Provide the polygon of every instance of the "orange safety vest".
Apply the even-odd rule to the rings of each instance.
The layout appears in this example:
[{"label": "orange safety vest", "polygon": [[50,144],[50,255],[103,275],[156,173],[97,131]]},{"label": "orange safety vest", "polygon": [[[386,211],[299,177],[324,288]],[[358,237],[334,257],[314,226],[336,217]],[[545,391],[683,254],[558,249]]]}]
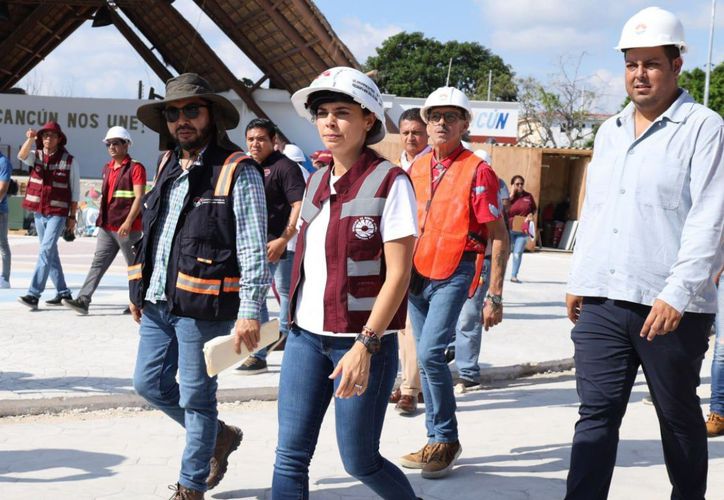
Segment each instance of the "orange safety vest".
[{"label": "orange safety vest", "polygon": [[418,223],[420,231],[413,258],[414,266],[418,273],[430,279],[440,280],[449,278],[459,265],[468,239],[470,218],[470,196],[472,185],[477,168],[481,160],[468,150],[464,150],[444,173],[433,194],[432,189],[431,164],[432,152],[417,159],[413,164],[409,173],[416,193]]}]

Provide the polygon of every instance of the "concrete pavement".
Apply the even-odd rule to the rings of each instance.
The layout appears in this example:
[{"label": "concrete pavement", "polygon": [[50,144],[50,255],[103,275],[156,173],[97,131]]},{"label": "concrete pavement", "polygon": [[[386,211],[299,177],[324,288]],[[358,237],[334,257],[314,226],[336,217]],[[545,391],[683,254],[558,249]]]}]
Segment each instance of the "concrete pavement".
[{"label": "concrete pavement", "polygon": [[[0,290],[0,388],[0,416],[53,411],[78,407],[103,408],[142,404],[133,392],[131,382],[137,343],[137,325],[121,312],[127,304],[126,273],[124,259],[119,255],[94,296],[88,316],[79,316],[68,308],[46,306],[43,302],[56,294],[50,287],[41,298],[40,310],[32,312],[17,302],[17,297],[25,294],[37,256],[37,238],[11,236],[10,241],[13,254],[12,290]],[[563,301],[570,255],[561,253],[525,254],[521,273],[522,285],[506,282],[504,322],[484,335],[480,361],[484,380],[507,378],[548,370],[569,369],[572,365],[572,346]],[[282,353],[273,353],[270,357],[270,373],[249,377],[239,376],[230,369],[219,376],[220,400],[275,399]],[[71,243],[60,240],[59,246],[67,282],[75,294],[84,281],[95,247],[95,238],[80,238]],[[268,303],[272,312],[279,311],[276,301],[271,297]]]}]

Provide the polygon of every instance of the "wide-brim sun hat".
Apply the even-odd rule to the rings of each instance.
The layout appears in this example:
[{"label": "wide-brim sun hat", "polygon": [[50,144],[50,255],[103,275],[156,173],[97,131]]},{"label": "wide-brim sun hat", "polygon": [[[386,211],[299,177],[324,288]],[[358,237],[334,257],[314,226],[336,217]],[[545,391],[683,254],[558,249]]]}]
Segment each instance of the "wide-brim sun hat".
[{"label": "wide-brim sun hat", "polygon": [[363,108],[373,113],[379,123],[366,137],[365,144],[374,144],[380,142],[384,137],[386,133],[384,107],[382,96],[376,84],[371,78],[360,71],[350,67],[334,67],[325,71],[312,81],[308,87],[299,90],[292,95],[291,100],[296,111],[302,118],[314,121],[314,117],[309,106],[309,97],[316,93],[325,91],[339,93],[348,96]]},{"label": "wide-brim sun hat", "polygon": [[160,135],[160,143],[161,149],[167,149],[169,140],[173,141],[168,131],[167,123],[163,115],[163,111],[168,104],[179,100],[197,97],[205,100],[211,104],[213,116],[216,124],[219,143],[229,140],[225,130],[237,128],[240,118],[239,113],[235,106],[226,98],[216,93],[205,79],[196,73],[185,73],[170,79],[166,83],[166,94],[163,100],[141,105],[135,114],[143,124]]},{"label": "wide-brim sun hat", "polygon": [[60,126],[57,122],[51,121],[47,121],[41,128],[37,130],[36,135],[36,145],[37,149],[43,149],[42,136],[43,132],[55,132],[59,137],[59,146],[64,147],[67,143],[67,139],[66,135],[62,131]]}]

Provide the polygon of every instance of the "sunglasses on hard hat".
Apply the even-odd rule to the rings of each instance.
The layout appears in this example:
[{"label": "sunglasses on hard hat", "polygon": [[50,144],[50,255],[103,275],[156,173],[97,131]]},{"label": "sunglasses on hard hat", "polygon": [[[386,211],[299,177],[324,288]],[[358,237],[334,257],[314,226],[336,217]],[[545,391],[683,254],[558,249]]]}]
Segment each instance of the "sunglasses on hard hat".
[{"label": "sunglasses on hard hat", "polygon": [[166,107],[163,111],[163,114],[167,122],[172,123],[178,121],[181,112],[183,112],[184,116],[189,119],[193,119],[198,117],[202,107],[208,108],[209,106],[205,104],[200,104],[194,103],[192,104],[187,104],[181,108],[170,106]]},{"label": "sunglasses on hard hat", "polygon": [[443,119],[446,124],[451,124],[455,123],[463,117],[458,113],[453,111],[443,113],[439,112],[431,112],[428,116],[428,121],[432,123],[436,123]]}]

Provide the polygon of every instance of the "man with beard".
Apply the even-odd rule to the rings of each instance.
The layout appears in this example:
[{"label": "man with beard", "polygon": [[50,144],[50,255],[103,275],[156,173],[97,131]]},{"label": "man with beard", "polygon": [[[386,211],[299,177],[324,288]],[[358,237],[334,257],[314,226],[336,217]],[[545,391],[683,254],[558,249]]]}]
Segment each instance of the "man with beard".
[{"label": "man with beard", "polygon": [[139,394],[186,429],[186,443],[174,499],[202,499],[206,490],[215,487],[226,473],[229,455],[241,444],[242,431],[217,419],[216,394],[217,380],[207,375],[202,349],[207,340],[236,331],[237,352],[242,341],[251,351],[258,346],[260,331],[260,309],[270,283],[266,254],[266,212],[263,181],[256,163],[245,155],[229,140],[226,131],[238,125],[239,113],[230,101],[212,91],[206,80],[195,74],[186,73],[167,81],[165,100],[140,106],[137,113],[139,120],[160,135],[160,149],[169,149],[161,156],[154,187],[144,198],[143,237],[137,251],[134,265],[129,266],[130,306],[134,319],[142,325],[133,385]]}]

